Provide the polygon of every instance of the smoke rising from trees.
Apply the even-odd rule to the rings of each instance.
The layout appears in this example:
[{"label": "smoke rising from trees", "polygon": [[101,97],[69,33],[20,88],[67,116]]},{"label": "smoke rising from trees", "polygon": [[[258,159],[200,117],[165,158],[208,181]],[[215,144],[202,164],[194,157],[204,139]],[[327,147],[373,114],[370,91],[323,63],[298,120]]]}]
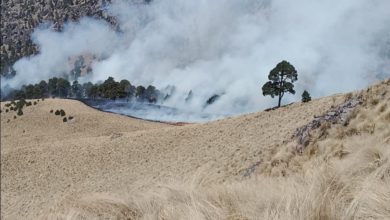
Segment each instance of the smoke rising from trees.
[{"label": "smoke rising from trees", "polygon": [[[282,60],[289,60],[298,70],[297,93],[301,94],[305,88],[315,97],[361,88],[377,80],[390,77],[390,0],[334,0],[324,1],[300,0],[296,1],[278,0],[221,0],[211,1],[155,0],[148,4],[131,1],[116,0],[108,8],[108,13],[117,17],[120,25],[119,30],[115,30],[103,21],[84,18],[77,23],[68,23],[61,33],[53,32],[47,24],[35,30],[31,38],[39,46],[40,52],[37,56],[20,59],[14,67],[18,74],[12,79],[2,82],[2,86],[8,84],[15,87],[22,84],[33,83],[55,76],[62,76],[70,71],[68,63],[69,57],[92,53],[96,57],[92,66],[92,73],[84,80],[101,81],[110,76],[119,79],[127,79],[133,84],[154,85],[159,89],[175,85],[175,93],[166,101],[165,105],[178,108],[190,108],[195,111],[213,113],[234,114],[254,111],[276,105],[275,100],[261,96],[261,86],[266,82],[270,70]],[[205,109],[203,104],[214,94],[221,95],[219,99]],[[288,102],[300,100],[299,96],[287,95],[283,101]],[[190,101],[185,100],[191,90],[192,97]]]}]

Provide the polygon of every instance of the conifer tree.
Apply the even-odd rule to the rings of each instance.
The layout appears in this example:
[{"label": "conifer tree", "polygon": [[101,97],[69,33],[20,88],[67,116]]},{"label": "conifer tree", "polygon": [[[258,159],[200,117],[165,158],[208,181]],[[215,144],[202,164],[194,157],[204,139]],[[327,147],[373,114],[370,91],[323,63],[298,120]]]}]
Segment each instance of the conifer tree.
[{"label": "conifer tree", "polygon": [[285,93],[295,94],[294,86],[293,84],[298,78],[298,74],[293,65],[286,61],[282,61],[273,69],[270,72],[268,76],[269,81],[263,85],[262,90],[264,96],[269,95],[273,98],[278,95],[278,107],[280,107],[282,98]]},{"label": "conifer tree", "polygon": [[304,90],[304,92],[302,94],[302,102],[307,102],[311,101],[311,97],[309,93],[307,92],[309,91]]}]

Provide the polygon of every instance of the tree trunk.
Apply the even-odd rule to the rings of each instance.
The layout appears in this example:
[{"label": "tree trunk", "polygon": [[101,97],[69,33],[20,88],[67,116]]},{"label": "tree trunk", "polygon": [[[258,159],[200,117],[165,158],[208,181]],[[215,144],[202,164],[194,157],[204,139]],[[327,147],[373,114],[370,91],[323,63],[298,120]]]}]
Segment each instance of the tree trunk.
[{"label": "tree trunk", "polygon": [[282,95],[280,93],[278,101],[278,109],[281,105],[281,103]]}]

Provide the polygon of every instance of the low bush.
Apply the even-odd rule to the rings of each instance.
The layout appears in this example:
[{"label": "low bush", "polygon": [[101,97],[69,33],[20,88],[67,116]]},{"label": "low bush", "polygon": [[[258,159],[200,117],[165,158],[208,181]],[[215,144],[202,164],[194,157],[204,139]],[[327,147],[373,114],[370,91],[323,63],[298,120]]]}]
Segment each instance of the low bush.
[{"label": "low bush", "polygon": [[307,102],[311,101],[311,97],[309,93],[307,92],[309,91],[304,90],[303,94],[302,95],[302,102]]},{"label": "low bush", "polygon": [[23,114],[23,112],[21,108],[19,108],[17,114],[18,116],[22,116]]},{"label": "low bush", "polygon": [[23,99],[19,100],[21,101],[16,102],[16,107],[17,109],[21,109],[25,106],[23,105],[26,105],[26,101]]},{"label": "low bush", "polygon": [[6,109],[6,113],[10,112],[9,111],[9,109]]},{"label": "low bush", "polygon": [[58,110],[56,110],[55,113],[55,115],[60,115],[60,111]]},{"label": "low bush", "polygon": [[31,106],[32,104],[32,102],[26,102],[26,106]]},{"label": "low bush", "polygon": [[62,108],[60,111],[60,115],[63,116],[67,115],[66,114],[64,110]]},{"label": "low bush", "polygon": [[52,110],[51,108],[50,113],[53,113],[53,109]]},{"label": "low bush", "polygon": [[16,117],[18,116],[14,116],[14,119],[18,118]]},{"label": "low bush", "polygon": [[5,107],[10,107],[11,105],[12,104],[9,103],[5,104]]},{"label": "low bush", "polygon": [[33,105],[36,105],[38,103],[35,101],[34,100]]},{"label": "low bush", "polygon": [[13,111],[14,109],[13,105],[12,107],[11,105],[10,110]]},{"label": "low bush", "polygon": [[72,120],[74,117],[73,116],[69,116],[68,119],[68,120]]},{"label": "low bush", "polygon": [[67,118],[65,116],[63,119],[63,122],[67,122]]}]

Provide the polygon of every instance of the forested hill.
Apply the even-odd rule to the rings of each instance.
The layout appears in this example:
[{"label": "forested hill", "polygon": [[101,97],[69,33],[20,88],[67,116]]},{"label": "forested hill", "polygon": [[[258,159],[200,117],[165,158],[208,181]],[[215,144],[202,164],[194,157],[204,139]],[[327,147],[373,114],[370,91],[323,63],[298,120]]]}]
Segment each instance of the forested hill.
[{"label": "forested hill", "polygon": [[115,18],[107,14],[105,6],[111,2],[111,0],[1,0],[1,47],[0,51],[1,59],[0,73],[3,75],[13,75],[12,65],[22,57],[38,53],[38,48],[33,43],[30,38],[31,34],[36,27],[45,22],[51,22],[53,31],[61,31],[65,22],[76,21],[85,16],[102,19],[110,23],[116,29],[117,23]]}]

